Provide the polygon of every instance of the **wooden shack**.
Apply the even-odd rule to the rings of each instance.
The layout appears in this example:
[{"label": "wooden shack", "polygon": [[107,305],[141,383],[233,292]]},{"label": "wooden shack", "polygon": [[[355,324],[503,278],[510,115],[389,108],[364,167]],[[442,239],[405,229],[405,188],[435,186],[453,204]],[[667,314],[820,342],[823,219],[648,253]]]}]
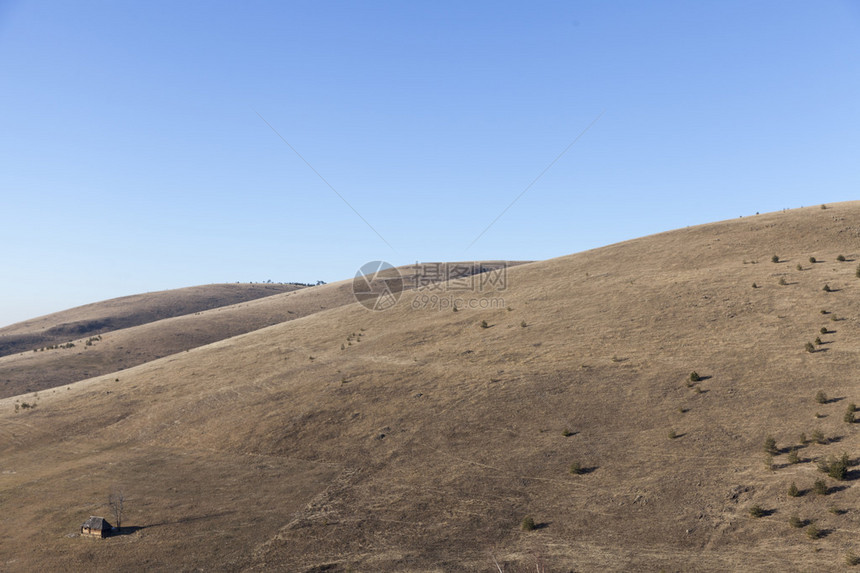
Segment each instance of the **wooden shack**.
[{"label": "wooden shack", "polygon": [[103,538],[109,535],[110,531],[112,530],[112,526],[102,517],[94,516],[90,516],[89,519],[84,522],[81,527],[81,535],[84,536]]}]

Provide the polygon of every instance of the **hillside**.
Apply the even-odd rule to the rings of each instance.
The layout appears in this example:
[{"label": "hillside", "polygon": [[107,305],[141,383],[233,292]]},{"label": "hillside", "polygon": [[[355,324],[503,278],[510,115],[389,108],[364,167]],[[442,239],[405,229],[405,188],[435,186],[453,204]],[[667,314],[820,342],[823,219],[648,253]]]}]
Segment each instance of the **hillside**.
[{"label": "hillside", "polygon": [[[493,303],[440,310],[420,303],[427,292],[407,292],[396,307],[379,313],[348,303],[62,388],[0,400],[0,501],[12,519],[2,525],[4,569],[303,571],[499,571],[535,571],[538,560],[549,571],[632,571],[819,570],[846,567],[846,555],[860,553],[860,499],[856,485],[860,425],[843,421],[848,403],[859,402],[860,328],[857,314],[860,202],[766,214],[672,231],[564,257],[508,269],[504,291],[490,288],[470,295]],[[90,514],[110,517],[104,501],[115,486],[127,493],[126,535],[91,541],[73,535]],[[826,477],[815,463],[846,452],[851,463],[845,481]],[[778,452],[766,465],[764,445],[772,435]],[[812,493],[816,479],[824,479],[828,495]],[[527,515],[537,523],[533,532],[519,527]],[[315,288],[286,296],[314,296]],[[787,495],[793,481],[803,495]],[[788,524],[795,514],[805,529]],[[795,446],[799,464],[788,460]]]},{"label": "hillside", "polygon": [[[120,330],[109,330],[95,337],[91,335],[70,340],[72,347],[62,346],[0,357],[0,397],[46,390],[98,375],[119,371],[166,356],[275,324],[318,312],[322,309],[353,303],[354,298],[348,284],[336,286],[326,285],[286,289],[281,285],[269,296],[158,320],[154,320]],[[144,313],[134,313],[136,319],[143,320]]]},{"label": "hillside", "polygon": [[113,330],[128,328],[177,316],[185,315],[296,290],[301,285],[235,283],[206,285],[128,296],[82,306],[0,328],[0,357],[41,348],[59,345],[77,339],[94,336]]}]

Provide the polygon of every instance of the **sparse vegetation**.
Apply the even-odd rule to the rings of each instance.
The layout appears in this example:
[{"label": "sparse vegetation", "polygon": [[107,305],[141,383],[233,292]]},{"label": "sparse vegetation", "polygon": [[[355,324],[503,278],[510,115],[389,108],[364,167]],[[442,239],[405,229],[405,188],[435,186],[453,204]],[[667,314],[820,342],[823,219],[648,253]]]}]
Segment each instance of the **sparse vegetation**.
[{"label": "sparse vegetation", "polygon": [[481,328],[485,329],[489,328],[489,326],[486,320],[482,320],[480,326]]},{"label": "sparse vegetation", "polygon": [[854,411],[849,408],[845,413],[843,419],[843,421],[849,424],[853,424],[855,421],[855,416]]},{"label": "sparse vegetation", "polygon": [[816,349],[815,348],[814,344],[808,341],[805,345],[805,350],[809,353],[814,353]]},{"label": "sparse vegetation", "polygon": [[760,505],[756,504],[749,509],[749,513],[751,517],[758,518],[765,516],[768,513]]},{"label": "sparse vegetation", "polygon": [[581,475],[586,472],[585,468],[578,462],[575,462],[570,465],[569,470],[571,474],[576,475]]},{"label": "sparse vegetation", "polygon": [[846,258],[841,254],[839,254],[836,258],[837,261],[841,262],[845,262]]},{"label": "sparse vegetation", "polygon": [[853,553],[850,552],[845,555],[845,561],[846,565],[851,566],[855,566],[860,565],[860,557]]},{"label": "sparse vegetation", "polygon": [[521,525],[521,529],[524,531],[532,531],[536,529],[536,524],[533,518],[528,516],[522,520]]},{"label": "sparse vegetation", "polygon": [[756,283],[754,281],[752,284],[752,288],[755,289],[759,288],[758,287]]},{"label": "sparse vegetation", "polygon": [[798,515],[792,515],[789,519],[788,523],[791,527],[796,528],[801,528],[806,525],[806,521],[801,519]]},{"label": "sparse vegetation", "polygon": [[795,482],[792,482],[789,487],[787,492],[789,496],[794,497],[799,497],[800,495],[800,491],[796,485]]},{"label": "sparse vegetation", "polygon": [[789,453],[787,457],[787,462],[790,464],[796,464],[800,463],[800,460],[798,452],[796,448],[792,448]]},{"label": "sparse vegetation", "polygon": [[788,284],[785,278],[786,277],[780,277],[778,283],[779,285],[784,286]]},{"label": "sparse vegetation", "polygon": [[807,536],[811,539],[815,540],[819,539],[822,535],[821,531],[816,526],[811,524],[812,525],[807,526],[806,531]]},{"label": "sparse vegetation", "polygon": [[817,262],[815,257],[810,257],[809,259],[809,263],[814,264]]},{"label": "sparse vegetation", "polygon": [[700,375],[695,371],[694,371],[690,373],[689,377],[689,381],[692,382],[699,382],[701,379]]},{"label": "sparse vegetation", "polygon": [[815,398],[816,402],[820,404],[825,404],[828,402],[828,398],[825,392],[824,392],[820,390],[816,393]]},{"label": "sparse vegetation", "polygon": [[674,429],[671,429],[668,433],[668,438],[671,440],[675,439],[679,436],[678,435]]},{"label": "sparse vegetation", "polygon": [[825,284],[822,290],[825,292],[832,292],[832,290],[829,284]]},{"label": "sparse vegetation", "polygon": [[772,436],[768,436],[765,440],[763,448],[764,448],[765,453],[772,455],[776,455],[778,453],[778,449],[776,445],[776,439]]},{"label": "sparse vegetation", "polygon": [[562,431],[562,435],[565,437],[569,437],[574,435],[574,432],[567,428],[566,428]]},{"label": "sparse vegetation", "polygon": [[797,264],[796,266],[796,270],[801,271],[803,270],[803,268],[801,264]]},{"label": "sparse vegetation", "polygon": [[525,320],[523,320],[520,324],[520,325],[522,328],[526,328],[528,326]]},{"label": "sparse vegetation", "polygon": [[812,434],[812,441],[820,445],[825,445],[828,443],[823,433],[819,430],[815,430]]},{"label": "sparse vegetation", "polygon": [[828,330],[826,327],[822,327],[819,332],[824,335],[828,334],[829,331]]},{"label": "sparse vegetation", "polygon": [[815,342],[814,340],[815,345],[819,346],[822,345],[822,340],[819,338],[821,337],[816,337]]},{"label": "sparse vegetation", "polygon": [[813,483],[813,487],[812,489],[815,494],[820,495],[827,495],[828,491],[828,487],[824,479],[818,479]]},{"label": "sparse vegetation", "polygon": [[773,263],[777,263],[780,261],[779,256],[774,254],[771,258],[771,262]]}]

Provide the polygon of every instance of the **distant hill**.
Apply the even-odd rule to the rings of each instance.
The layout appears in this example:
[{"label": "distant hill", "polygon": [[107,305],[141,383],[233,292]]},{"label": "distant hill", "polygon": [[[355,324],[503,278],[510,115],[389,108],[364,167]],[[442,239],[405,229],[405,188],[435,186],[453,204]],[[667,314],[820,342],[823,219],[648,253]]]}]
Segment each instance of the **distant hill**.
[{"label": "distant hill", "polygon": [[[860,292],[860,202],[771,213],[681,229],[506,270],[506,279],[469,292],[440,285],[406,292],[392,309],[374,312],[359,305],[330,303],[349,281],[247,303],[240,313],[277,299],[283,312],[301,297],[307,315],[73,384],[0,400],[0,500],[9,519],[0,521],[2,570],[180,570],[337,572],[706,571],[845,571],[860,550],[860,424],[851,422],[849,404],[860,403],[860,318],[857,311]],[[76,537],[81,522],[94,514],[112,519],[105,501],[114,488],[126,493],[124,533],[101,541]],[[134,338],[121,344],[134,352]]]},{"label": "distant hill", "polygon": [[296,290],[303,287],[292,284],[236,284],[206,285],[128,296],[82,306],[0,328],[0,357],[40,348],[62,344],[84,337],[95,336],[109,331],[122,329],[177,316],[185,315]]}]

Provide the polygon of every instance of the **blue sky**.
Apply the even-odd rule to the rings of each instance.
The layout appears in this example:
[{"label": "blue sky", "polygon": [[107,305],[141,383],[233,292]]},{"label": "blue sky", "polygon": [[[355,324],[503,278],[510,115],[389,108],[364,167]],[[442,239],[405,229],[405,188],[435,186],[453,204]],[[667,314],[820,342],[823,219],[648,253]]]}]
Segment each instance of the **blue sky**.
[{"label": "blue sky", "polygon": [[[544,259],[678,227],[790,207],[857,199],[860,183],[860,3],[844,1],[702,2],[577,1],[549,2],[68,2],[0,0],[0,234],[3,247],[0,325],[115,296],[215,282],[338,280],[351,277],[365,261],[381,259],[397,264],[435,260]],[[597,117],[598,121],[469,249],[470,243]],[[258,116],[267,120],[392,247],[387,246]]]}]

